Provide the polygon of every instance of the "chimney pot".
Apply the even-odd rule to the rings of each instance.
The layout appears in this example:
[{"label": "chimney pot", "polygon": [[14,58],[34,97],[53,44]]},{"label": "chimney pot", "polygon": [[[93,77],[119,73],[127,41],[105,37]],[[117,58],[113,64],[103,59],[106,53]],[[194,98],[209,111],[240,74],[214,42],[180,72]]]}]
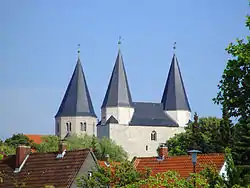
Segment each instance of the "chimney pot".
[{"label": "chimney pot", "polygon": [[30,154],[31,150],[30,146],[20,145],[16,148],[16,168],[19,168],[23,162],[26,157],[26,156]]},{"label": "chimney pot", "polygon": [[59,153],[63,153],[63,150],[64,152],[67,148],[67,147],[66,143],[62,142],[60,142],[59,145]]},{"label": "chimney pot", "polygon": [[166,146],[160,146],[159,151],[159,157],[164,158],[162,157],[167,157],[168,155],[168,147]]}]

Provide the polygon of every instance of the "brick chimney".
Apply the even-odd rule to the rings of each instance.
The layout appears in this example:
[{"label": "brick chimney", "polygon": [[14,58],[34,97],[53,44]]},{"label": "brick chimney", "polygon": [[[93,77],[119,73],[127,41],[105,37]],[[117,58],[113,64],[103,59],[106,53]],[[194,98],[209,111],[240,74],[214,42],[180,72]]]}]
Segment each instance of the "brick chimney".
[{"label": "brick chimney", "polygon": [[166,146],[160,146],[159,149],[159,157],[162,158],[169,156],[168,155],[168,147]]},{"label": "brick chimney", "polygon": [[26,157],[26,156],[30,154],[31,150],[30,146],[20,145],[16,148],[16,164],[15,168],[19,168],[22,164],[24,161]]},{"label": "brick chimney", "polygon": [[64,152],[67,148],[67,146],[65,142],[59,142],[59,146],[58,149],[59,153],[63,153],[63,150]]}]

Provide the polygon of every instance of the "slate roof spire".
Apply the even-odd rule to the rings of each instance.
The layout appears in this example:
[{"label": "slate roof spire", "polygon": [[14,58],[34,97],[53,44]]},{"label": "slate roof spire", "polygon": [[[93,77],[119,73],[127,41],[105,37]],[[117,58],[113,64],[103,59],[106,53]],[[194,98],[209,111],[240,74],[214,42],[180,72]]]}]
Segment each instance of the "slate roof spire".
[{"label": "slate roof spire", "polygon": [[102,105],[101,108],[110,107],[131,107],[132,105],[132,100],[130,91],[128,83],[125,69],[123,59],[120,48],[121,41],[121,37],[120,37],[118,42],[119,48],[118,53],[114,67],[112,73],[109,83],[104,100]]},{"label": "slate roof spire", "polygon": [[77,54],[78,52],[78,57],[76,65],[72,76],[62,101],[58,111],[55,117],[74,116],[86,116],[97,117],[94,111],[90,95],[85,77],[81,63],[80,58],[80,50],[78,47]]},{"label": "slate roof spire", "polygon": [[176,43],[174,43],[174,52],[171,64],[163,94],[161,102],[163,105],[164,110],[186,110],[190,112],[191,112],[191,110],[186,93],[180,69],[177,58],[175,52],[176,47]]}]

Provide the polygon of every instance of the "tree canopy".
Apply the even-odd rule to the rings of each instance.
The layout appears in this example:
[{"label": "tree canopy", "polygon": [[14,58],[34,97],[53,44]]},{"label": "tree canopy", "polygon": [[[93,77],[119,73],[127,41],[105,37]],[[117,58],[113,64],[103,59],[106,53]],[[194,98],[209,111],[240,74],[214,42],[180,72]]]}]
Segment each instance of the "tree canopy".
[{"label": "tree canopy", "polygon": [[169,155],[183,155],[187,154],[187,151],[191,149],[197,149],[204,153],[211,153],[215,152],[219,153],[224,152],[225,148],[231,144],[232,136],[231,138],[232,133],[232,129],[228,129],[232,124],[230,120],[225,121],[221,119],[214,117],[206,117],[198,118],[197,114],[194,115],[194,121],[185,128],[185,132],[178,134],[166,141],[169,151]]},{"label": "tree canopy", "polygon": [[[224,111],[228,112],[228,119],[233,117],[238,119],[238,121],[234,128],[234,142],[232,145],[232,153],[233,159],[235,163],[235,168],[237,168],[237,173],[239,173],[238,180],[242,186],[250,185],[250,148],[249,146],[250,140],[250,78],[250,35],[245,39],[237,39],[235,43],[230,43],[226,50],[231,57],[228,61],[218,86],[219,91],[217,95],[214,99],[214,102],[221,105]],[[247,16],[246,26],[250,31],[250,16]],[[250,6],[250,0],[249,3]]]},{"label": "tree canopy", "polygon": [[[113,141],[107,138],[103,137],[102,139],[98,139],[94,136],[90,136],[86,134],[84,134],[80,136],[73,135],[70,137],[65,139],[65,142],[67,145],[68,150],[78,149],[85,148],[92,148],[98,160],[105,160],[107,153],[111,159],[115,161],[121,161],[126,160],[128,155],[127,154],[122,147],[118,145]],[[40,152],[47,152],[58,151],[58,147],[59,139],[57,136],[46,136],[41,139],[43,140],[41,144],[37,145],[36,146],[37,151]]]}]

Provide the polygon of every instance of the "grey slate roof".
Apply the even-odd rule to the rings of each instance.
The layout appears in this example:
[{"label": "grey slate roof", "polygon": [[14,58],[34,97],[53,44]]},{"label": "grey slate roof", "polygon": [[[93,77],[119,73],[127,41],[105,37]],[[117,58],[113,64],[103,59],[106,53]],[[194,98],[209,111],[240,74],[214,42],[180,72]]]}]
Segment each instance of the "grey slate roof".
[{"label": "grey slate roof", "polygon": [[128,107],[132,106],[132,100],[130,91],[128,83],[125,69],[122,56],[120,50],[119,50],[110,80],[106,93],[103,103],[101,107],[103,108],[108,107]]},{"label": "grey slate roof", "polygon": [[177,58],[175,54],[174,53],[172,60],[169,72],[164,91],[161,102],[163,105],[164,110],[186,110],[191,112],[191,109],[188,100],[185,90],[181,74]]},{"label": "grey slate roof", "polygon": [[135,110],[132,118],[130,124],[130,126],[139,126],[137,125],[146,126],[163,126],[178,127],[178,126],[177,122],[176,122],[166,114],[164,113],[163,109],[163,105],[160,103],[139,102],[134,102],[133,105]]},{"label": "grey slate roof", "polygon": [[96,117],[92,103],[89,91],[87,85],[85,77],[81,63],[79,57],[78,59],[73,74],[69,83],[63,99],[60,106],[58,111],[55,117],[72,116],[89,116]]},{"label": "grey slate roof", "polygon": [[106,122],[106,124],[110,124],[110,123],[114,124],[118,124],[118,122],[116,118],[112,115],[110,117]]}]

